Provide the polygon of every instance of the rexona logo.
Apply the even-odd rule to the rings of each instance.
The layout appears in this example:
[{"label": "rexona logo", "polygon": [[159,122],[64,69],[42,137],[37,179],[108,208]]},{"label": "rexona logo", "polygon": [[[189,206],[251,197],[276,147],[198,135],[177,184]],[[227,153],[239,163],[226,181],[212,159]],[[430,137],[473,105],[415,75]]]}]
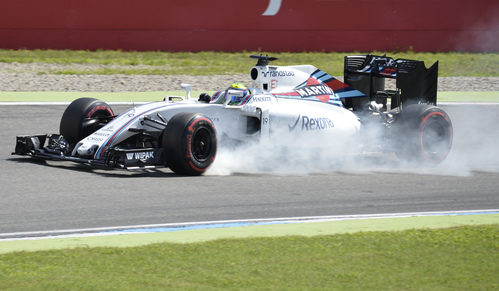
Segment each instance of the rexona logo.
[{"label": "rexona logo", "polygon": [[127,153],[126,156],[127,160],[140,160],[153,159],[154,157],[154,152],[152,151],[149,151],[145,152],[139,152]]},{"label": "rexona logo", "polygon": [[306,97],[320,95],[333,95],[334,91],[328,86],[324,85],[312,85],[314,86],[309,86],[298,89],[296,89],[296,92],[302,97]]},{"label": "rexona logo", "polygon": [[305,131],[326,130],[332,128],[334,128],[334,124],[332,120],[326,117],[310,117],[305,115],[303,116],[299,115],[296,121],[292,125],[288,125],[289,131],[294,131],[298,124],[301,123],[301,131]]}]

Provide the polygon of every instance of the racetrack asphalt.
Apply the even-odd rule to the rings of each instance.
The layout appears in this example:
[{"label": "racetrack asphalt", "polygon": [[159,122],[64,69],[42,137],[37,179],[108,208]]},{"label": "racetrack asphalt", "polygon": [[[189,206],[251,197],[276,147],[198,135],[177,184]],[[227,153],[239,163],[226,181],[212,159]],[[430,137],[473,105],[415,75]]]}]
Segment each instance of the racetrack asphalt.
[{"label": "racetrack asphalt", "polygon": [[[306,216],[365,214],[426,211],[485,209],[499,209],[499,150],[497,144],[499,140],[499,105],[490,105],[445,106],[454,123],[454,148],[447,161],[433,169],[412,169],[392,167],[375,167],[366,169],[290,175],[274,174],[254,174],[210,175],[199,177],[179,177],[165,169],[143,172],[130,172],[119,170],[94,170],[84,166],[66,162],[54,162],[42,163],[28,158],[9,155],[14,149],[16,135],[52,133],[58,132],[60,118],[66,106],[0,106],[1,121],[0,126],[0,182],[1,188],[0,233],[70,229],[183,222]],[[114,110],[120,112],[127,107],[120,106]]]}]

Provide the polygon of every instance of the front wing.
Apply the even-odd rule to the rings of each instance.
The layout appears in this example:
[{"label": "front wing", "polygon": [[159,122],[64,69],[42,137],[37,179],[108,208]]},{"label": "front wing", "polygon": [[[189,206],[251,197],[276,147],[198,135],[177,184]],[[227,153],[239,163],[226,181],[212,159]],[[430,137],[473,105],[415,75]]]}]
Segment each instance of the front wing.
[{"label": "front wing", "polygon": [[42,135],[20,136],[16,136],[16,144],[15,151],[11,154],[16,155],[29,156],[35,158],[47,160],[56,160],[69,161],[86,164],[98,167],[115,168],[119,168],[131,170],[138,169],[165,167],[163,155],[165,151],[161,148],[147,148],[125,149],[116,147],[109,149],[106,155],[103,159],[84,158],[70,155],[71,151],[67,143],[61,135],[51,134],[53,135]]}]

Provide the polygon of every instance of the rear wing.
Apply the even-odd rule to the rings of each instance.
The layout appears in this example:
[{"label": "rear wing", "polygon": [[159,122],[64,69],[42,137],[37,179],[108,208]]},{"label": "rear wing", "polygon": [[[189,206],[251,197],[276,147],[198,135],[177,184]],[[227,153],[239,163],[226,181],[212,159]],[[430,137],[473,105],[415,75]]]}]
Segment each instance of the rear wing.
[{"label": "rear wing", "polygon": [[[431,67],[427,69],[423,61],[400,59],[394,59],[386,56],[364,55],[357,56],[345,56],[344,63],[344,82],[363,93],[368,97],[347,99],[343,100],[347,108],[360,109],[364,108],[369,102],[375,100],[386,105],[386,100],[391,98],[391,109],[396,108],[403,104],[418,103],[424,103],[436,105],[437,101],[438,61],[434,63]],[[396,79],[396,90],[385,90],[385,79]]]}]

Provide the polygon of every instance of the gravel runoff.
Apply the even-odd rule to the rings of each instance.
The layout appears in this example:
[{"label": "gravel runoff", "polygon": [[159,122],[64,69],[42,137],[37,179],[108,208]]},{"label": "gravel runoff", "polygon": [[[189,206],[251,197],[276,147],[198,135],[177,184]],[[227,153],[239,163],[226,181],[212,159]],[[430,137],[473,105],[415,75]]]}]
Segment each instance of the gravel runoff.
[{"label": "gravel runoff", "polygon": [[[159,91],[181,90],[180,83],[187,83],[192,85],[193,90],[199,90],[214,91],[226,88],[233,82],[251,83],[250,79],[248,74],[219,75],[205,76],[177,75],[61,75],[49,73],[57,70],[78,69],[76,70],[94,69],[103,65],[67,65],[34,63],[30,64],[8,63],[0,63],[0,91],[26,91],[97,92],[136,92]],[[499,91],[499,77],[439,77],[438,91]],[[393,80],[388,80],[386,88],[394,88]],[[337,79],[343,79],[339,75]]]}]

